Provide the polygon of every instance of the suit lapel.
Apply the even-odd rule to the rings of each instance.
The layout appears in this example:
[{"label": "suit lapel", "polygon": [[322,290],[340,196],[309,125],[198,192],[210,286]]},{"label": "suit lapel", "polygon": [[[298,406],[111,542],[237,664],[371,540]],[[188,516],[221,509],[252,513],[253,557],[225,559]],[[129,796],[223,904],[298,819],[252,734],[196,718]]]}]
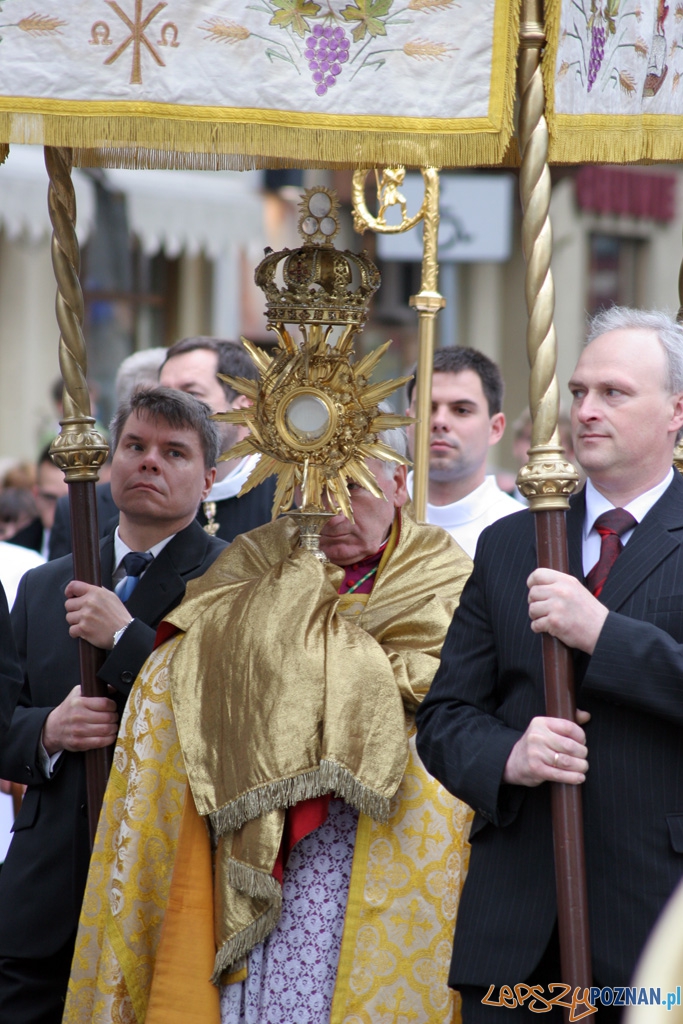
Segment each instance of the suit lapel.
[{"label": "suit lapel", "polygon": [[200,567],[206,552],[207,535],[195,521],[181,531],[168,543],[154,560],[127,602],[126,607],[132,616],[141,618],[148,623],[156,622],[173,606],[181,600],[184,594],[188,575]]},{"label": "suit lapel", "polygon": [[569,570],[571,574],[581,581],[584,581],[582,554],[583,540],[583,527],[585,515],[585,495],[583,490],[570,500],[570,507],[566,517],[567,527],[567,536],[569,559]]},{"label": "suit lapel", "polygon": [[101,572],[102,584],[106,589],[113,590],[113,584],[112,578],[114,569],[114,532],[110,531],[102,540],[100,546]]},{"label": "suit lapel", "polygon": [[617,610],[661,563],[665,559],[680,548],[680,538],[670,531],[683,529],[683,481],[677,472],[671,485],[640,523],[610,572],[601,595],[602,602],[613,610]]}]

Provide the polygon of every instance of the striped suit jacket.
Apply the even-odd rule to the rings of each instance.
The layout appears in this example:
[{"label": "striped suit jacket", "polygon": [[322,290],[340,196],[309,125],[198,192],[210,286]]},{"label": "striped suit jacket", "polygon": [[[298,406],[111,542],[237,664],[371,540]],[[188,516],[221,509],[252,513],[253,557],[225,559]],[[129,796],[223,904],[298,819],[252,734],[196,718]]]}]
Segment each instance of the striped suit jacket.
[{"label": "striped suit jacket", "polygon": [[[459,910],[449,984],[514,984],[529,977],[546,948],[556,917],[556,907],[549,785],[532,788],[504,784],[501,780],[510,750],[534,716],[544,714],[541,637],[529,629],[526,579],[537,565],[533,513],[523,512],[499,521],[481,534],[472,573],[444,644],[440,668],[418,715],[417,747],[427,767],[449,790],[475,808],[470,867]],[[592,713],[586,729],[590,768],[583,790],[589,906],[594,977],[600,985],[626,985],[657,915],[683,873],[683,480],[677,472],[670,486],[638,526],[612,570],[600,598],[610,610],[593,655],[575,654],[577,705]],[[584,496],[577,495],[567,515],[570,570],[581,581]]]}]

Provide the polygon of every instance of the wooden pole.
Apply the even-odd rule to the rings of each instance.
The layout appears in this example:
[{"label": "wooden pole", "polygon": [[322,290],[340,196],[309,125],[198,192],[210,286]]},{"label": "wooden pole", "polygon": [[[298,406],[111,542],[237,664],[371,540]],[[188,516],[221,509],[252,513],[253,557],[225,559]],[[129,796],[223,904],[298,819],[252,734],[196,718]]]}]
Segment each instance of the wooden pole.
[{"label": "wooden pole", "polygon": [[[520,190],[523,212],[523,248],[527,265],[525,286],[528,315],[527,348],[530,365],[530,407],[532,418],[532,441],[529,462],[520,472],[517,482],[536,516],[538,565],[569,573],[565,517],[569,497],[579,479],[574,467],[566,461],[558,435],[559,391],[556,374],[557,344],[553,322],[554,288],[551,270],[552,238],[549,216],[551,185],[548,163],[548,131],[544,115],[545,99],[540,64],[541,50],[545,42],[542,0],[522,0],[518,86],[520,100],[519,133],[521,155]],[[552,783],[552,811],[562,982],[583,990],[591,986],[591,969],[581,787]],[[555,638],[543,634],[543,658],[547,715],[576,720],[571,651]]]},{"label": "wooden pole", "polygon": [[[108,451],[105,439],[94,429],[95,421],[90,412],[90,400],[86,377],[87,360],[83,331],[83,299],[79,280],[80,256],[76,230],[76,202],[71,174],[72,150],[45,146],[45,161],[49,176],[48,203],[53,232],[52,241],[52,260],[57,283],[56,314],[60,330],[59,361],[64,384],[62,430],[51,446],[50,454],[56,465],[64,471],[69,488],[71,529],[75,579],[99,586],[101,582],[95,485]],[[112,747],[89,750],[85,753],[89,830],[92,845],[110,769]],[[78,641],[82,693],[86,696],[107,696],[106,685],[99,681],[96,675],[104,660],[104,652],[82,639]]]}]

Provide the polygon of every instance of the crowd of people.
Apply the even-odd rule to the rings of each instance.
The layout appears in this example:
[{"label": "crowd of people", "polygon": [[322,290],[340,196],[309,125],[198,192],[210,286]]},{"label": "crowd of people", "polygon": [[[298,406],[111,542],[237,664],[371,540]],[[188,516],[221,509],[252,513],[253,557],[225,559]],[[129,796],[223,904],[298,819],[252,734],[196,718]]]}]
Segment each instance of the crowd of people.
[{"label": "crowd of people", "polygon": [[[274,477],[239,496],[259,457],[217,459],[245,437],[246,427],[209,418],[249,402],[222,377],[255,379],[258,371],[240,344],[204,336],[129,357],[120,368],[106,479],[97,486],[102,587],[73,580],[67,487],[45,448],[33,467],[14,468],[0,494],[0,772],[14,818],[13,835],[0,876],[0,1020],[9,1024],[141,1024],[347,1024],[483,1022],[530,1016],[530,1002],[490,998],[502,986],[542,996],[561,980],[549,783],[582,786],[593,979],[600,992],[626,987],[659,913],[683,874],[682,736],[683,608],[683,482],[672,467],[673,449],[683,428],[683,328],[661,313],[615,308],[596,316],[570,382],[571,417],[560,424],[564,446],[586,478],[567,515],[569,573],[537,567],[534,514],[486,470],[491,448],[504,436],[503,381],[496,363],[475,349],[438,349],[433,365],[427,524],[417,524],[411,506],[412,475],[403,464],[368,459],[382,496],[350,483],[354,521],[337,512],[320,535],[327,565],[298,546],[298,531],[288,516],[271,521]],[[544,709],[543,635],[556,637],[573,651],[578,710],[576,721],[548,717]],[[88,831],[85,753],[117,744],[93,851]],[[83,697],[79,683],[79,638],[103,652],[98,677],[109,696]],[[413,456],[413,427],[383,431],[379,439],[401,456]],[[521,464],[530,443],[530,415],[513,424]],[[598,1020],[615,1020],[620,1010],[603,999]],[[415,414],[415,379],[405,404]]]}]

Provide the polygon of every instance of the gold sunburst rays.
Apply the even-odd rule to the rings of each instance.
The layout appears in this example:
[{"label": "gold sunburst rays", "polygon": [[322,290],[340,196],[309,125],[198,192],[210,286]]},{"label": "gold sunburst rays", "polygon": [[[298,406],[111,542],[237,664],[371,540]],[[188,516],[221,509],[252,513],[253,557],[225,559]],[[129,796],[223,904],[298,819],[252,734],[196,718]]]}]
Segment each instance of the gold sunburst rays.
[{"label": "gold sunburst rays", "polygon": [[[241,335],[241,341],[252,360],[262,374],[266,374],[273,360],[271,356],[261,348],[254,344]],[[283,346],[288,342],[288,349],[291,353],[294,344],[288,332],[284,330],[279,336]]]},{"label": "gold sunburst rays", "polygon": [[359,444],[358,449],[361,454],[369,458],[373,458],[408,466],[410,465],[410,460],[399,454],[393,449],[381,442],[377,441],[366,444]]},{"label": "gold sunburst rays", "polygon": [[398,379],[380,382],[370,386],[364,391],[360,398],[361,403],[365,409],[369,409],[383,401],[391,395],[394,391],[408,383],[413,377],[407,376]]},{"label": "gold sunburst rays", "polygon": [[278,345],[272,357],[253,359],[260,374],[259,379],[225,378],[232,388],[251,398],[253,405],[213,416],[215,420],[237,424],[249,430],[248,435],[219,457],[225,460],[257,454],[261,457],[240,490],[240,497],[274,473],[278,476],[273,505],[273,518],[293,507],[296,489],[300,489],[304,507],[340,511],[353,522],[352,505],[347,481],[351,481],[381,498],[384,494],[366,460],[374,458],[408,465],[408,461],[380,440],[379,433],[413,422],[411,417],[382,411],[376,404],[404,384],[409,377],[368,385],[367,378],[387,349],[386,343],[354,364],[338,346],[320,345],[319,332],[309,331],[305,343],[292,354],[284,343]]},{"label": "gold sunburst rays", "polygon": [[253,400],[256,399],[258,392],[258,386],[257,382],[251,379],[239,377],[233,377],[219,373],[217,375],[221,380],[229,385],[233,390],[237,391]]}]

